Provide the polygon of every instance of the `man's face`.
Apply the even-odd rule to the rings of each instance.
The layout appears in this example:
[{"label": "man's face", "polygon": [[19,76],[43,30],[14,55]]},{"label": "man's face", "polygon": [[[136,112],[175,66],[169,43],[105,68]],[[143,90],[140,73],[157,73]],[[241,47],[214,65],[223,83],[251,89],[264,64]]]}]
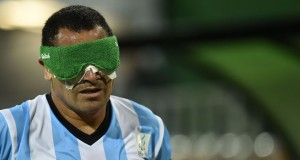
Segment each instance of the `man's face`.
[{"label": "man's face", "polygon": [[[105,107],[107,103],[112,92],[113,80],[108,80],[98,74],[91,71],[88,71],[83,78],[79,83],[75,85],[73,89],[67,89],[65,85],[66,82],[57,79],[50,73],[47,74],[51,76],[52,86],[52,90],[51,90],[54,101],[58,105],[62,105],[67,107],[76,112],[86,113],[91,112],[97,111],[100,109]],[[56,37],[55,46],[69,46],[69,45],[92,41],[97,39],[106,38],[106,33],[101,27],[97,27],[89,31],[81,31],[80,33],[71,31],[65,28],[60,29]]]}]

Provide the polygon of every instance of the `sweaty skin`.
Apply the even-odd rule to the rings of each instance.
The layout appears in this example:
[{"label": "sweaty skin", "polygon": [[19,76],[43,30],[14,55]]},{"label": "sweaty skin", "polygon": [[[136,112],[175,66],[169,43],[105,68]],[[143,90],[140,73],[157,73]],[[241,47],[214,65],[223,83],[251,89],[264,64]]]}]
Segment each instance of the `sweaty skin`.
[{"label": "sweaty skin", "polygon": [[[56,40],[56,44],[58,41],[61,42],[65,42],[70,45],[67,41],[68,41],[74,44],[78,44],[78,41],[79,43],[88,42],[83,40],[85,39],[81,39],[77,40],[79,35],[79,33],[70,35],[69,32],[64,31],[69,29],[64,28],[62,29],[60,29],[60,31],[55,37],[57,41]],[[105,33],[102,27],[98,26],[96,26],[93,30],[93,32],[91,31],[87,33],[91,37],[98,37]],[[61,45],[64,46],[66,46],[66,44]]]},{"label": "sweaty skin", "polygon": [[[64,82],[55,78],[48,69],[43,66],[46,79],[51,81],[51,94],[54,102],[57,108],[64,118],[70,122],[73,125],[82,131],[87,134],[92,134],[100,125],[104,119],[106,110],[106,105],[112,92],[113,84],[113,80],[106,81],[100,74],[95,73],[91,70],[86,73],[83,77],[80,83],[76,84],[72,90],[67,89]],[[105,31],[100,27],[96,27],[89,31],[74,32],[69,30],[65,28],[59,29],[59,33],[55,42],[55,46],[65,46],[87,42],[107,37]]]}]

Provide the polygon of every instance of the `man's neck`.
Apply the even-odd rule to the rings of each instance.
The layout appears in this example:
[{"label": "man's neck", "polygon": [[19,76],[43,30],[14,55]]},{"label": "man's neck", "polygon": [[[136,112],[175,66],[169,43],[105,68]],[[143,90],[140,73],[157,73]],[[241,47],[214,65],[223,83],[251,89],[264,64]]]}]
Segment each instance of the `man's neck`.
[{"label": "man's neck", "polygon": [[99,110],[87,112],[84,112],[75,110],[68,106],[64,103],[59,98],[52,94],[52,98],[55,105],[57,109],[64,119],[65,119],[75,127],[82,131],[83,132],[89,135],[95,132],[99,126],[100,126],[104,119],[106,114],[106,107],[99,108]]}]

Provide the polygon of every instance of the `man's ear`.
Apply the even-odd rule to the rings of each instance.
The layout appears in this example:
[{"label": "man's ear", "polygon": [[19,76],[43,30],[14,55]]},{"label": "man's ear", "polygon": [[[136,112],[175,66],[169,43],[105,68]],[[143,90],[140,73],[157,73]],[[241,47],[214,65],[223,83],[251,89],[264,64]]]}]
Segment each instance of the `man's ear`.
[{"label": "man's ear", "polygon": [[38,61],[41,66],[42,66],[44,74],[44,78],[47,80],[51,80],[53,76],[51,72],[50,73],[49,69],[46,68],[41,58],[40,57]]},{"label": "man's ear", "polygon": [[39,58],[38,61],[41,66],[44,66],[44,64],[41,58]]}]

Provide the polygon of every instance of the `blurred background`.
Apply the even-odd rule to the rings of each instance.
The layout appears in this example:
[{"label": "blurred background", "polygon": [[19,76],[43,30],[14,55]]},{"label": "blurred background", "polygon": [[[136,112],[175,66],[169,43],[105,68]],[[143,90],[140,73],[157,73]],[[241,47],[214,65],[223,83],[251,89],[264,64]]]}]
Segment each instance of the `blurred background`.
[{"label": "blurred background", "polygon": [[33,98],[37,95],[49,92],[50,83],[44,80],[42,70],[38,63],[41,28],[46,20],[52,13],[65,6],[73,4],[80,4],[92,7],[104,15],[114,32],[118,36],[121,49],[121,65],[113,94],[132,99],[149,107],[157,114],[162,117],[170,133],[174,160],[293,160],[300,159],[300,129],[299,125],[300,101],[300,0],[294,0],[183,0],[90,0],[86,1],[74,0],[0,0],[0,108],[7,108]]}]

